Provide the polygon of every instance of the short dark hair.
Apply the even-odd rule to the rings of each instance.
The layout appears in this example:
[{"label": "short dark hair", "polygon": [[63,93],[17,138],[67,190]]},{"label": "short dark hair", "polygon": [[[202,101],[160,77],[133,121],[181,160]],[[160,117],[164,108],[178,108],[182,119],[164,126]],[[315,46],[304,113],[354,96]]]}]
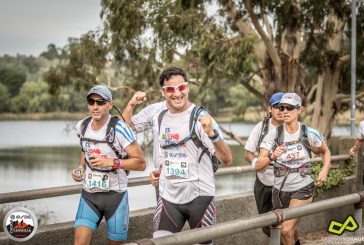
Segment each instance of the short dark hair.
[{"label": "short dark hair", "polygon": [[170,80],[172,76],[178,75],[182,76],[186,83],[187,82],[188,82],[186,73],[185,72],[183,69],[176,67],[169,67],[162,71],[162,72],[159,77],[160,86],[162,87],[164,86],[164,82]]}]

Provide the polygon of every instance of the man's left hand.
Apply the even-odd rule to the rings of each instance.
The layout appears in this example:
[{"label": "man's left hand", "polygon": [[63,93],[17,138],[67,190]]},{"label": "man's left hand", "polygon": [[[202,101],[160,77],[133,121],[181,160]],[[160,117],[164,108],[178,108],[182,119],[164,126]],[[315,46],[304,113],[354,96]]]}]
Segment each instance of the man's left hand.
[{"label": "man's left hand", "polygon": [[207,115],[203,115],[198,118],[200,119],[198,119],[201,124],[204,131],[209,137],[213,137],[215,134],[214,130],[212,126],[212,120],[211,116]]},{"label": "man's left hand", "polygon": [[104,158],[98,155],[94,154],[93,154],[89,157],[91,165],[94,167],[105,168],[112,167],[113,165],[113,159],[111,158]]}]

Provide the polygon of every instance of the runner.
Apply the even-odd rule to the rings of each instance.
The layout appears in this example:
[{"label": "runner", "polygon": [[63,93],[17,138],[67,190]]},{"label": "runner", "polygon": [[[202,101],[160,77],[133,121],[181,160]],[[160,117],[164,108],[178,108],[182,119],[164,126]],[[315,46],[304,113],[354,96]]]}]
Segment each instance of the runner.
[{"label": "runner", "polygon": [[350,155],[354,156],[357,152],[361,146],[364,140],[364,121],[361,121],[359,125],[357,137],[356,137],[354,145],[350,148],[349,153]]},{"label": "runner", "polygon": [[[167,109],[166,101],[159,102],[151,104],[144,108],[138,113],[136,115],[132,116],[134,110],[137,105],[142,103],[146,101],[146,93],[141,91],[137,91],[130,100],[127,105],[123,111],[123,116],[128,124],[137,132],[141,132],[145,130],[152,129],[153,139],[153,165],[155,169],[158,169],[159,167],[156,161],[156,156],[159,155],[158,136],[158,125],[154,125],[157,120],[158,116],[161,111]],[[156,190],[156,198],[158,201],[158,186],[159,185],[155,186]]]},{"label": "runner", "polygon": [[[322,154],[323,167],[320,172],[316,181],[316,185],[320,185],[326,181],[330,166],[330,152],[322,135],[314,129],[306,126],[298,121],[298,117],[303,110],[301,98],[295,93],[287,93],[282,96],[278,109],[283,113],[284,123],[275,130],[270,131],[263,140],[261,146],[261,150],[256,165],[257,171],[263,171],[269,166],[270,162],[274,161],[274,182],[272,195],[273,209],[280,209],[299,206],[313,202],[314,182],[310,175],[312,168],[310,162],[311,152],[318,154]],[[291,245],[296,243],[294,235],[299,219],[294,219],[285,221],[281,224],[281,237],[283,245]]]},{"label": "runner", "polygon": [[[215,185],[213,164],[218,159],[227,165],[231,165],[232,159],[230,149],[222,137],[222,134],[216,122],[204,111],[200,114],[196,106],[188,100],[189,91],[186,73],[180,68],[173,67],[164,70],[160,76],[160,83],[168,108],[160,113],[153,125],[158,125],[158,154],[157,163],[161,168],[152,172],[150,178],[153,185],[159,184],[159,197],[153,220],[153,238],[164,236],[180,231],[187,220],[191,229],[209,226],[216,223],[215,200]],[[196,116],[199,120],[191,120],[191,115]],[[195,132],[198,137],[191,137]],[[210,240],[203,244],[211,243]]]},{"label": "runner", "polygon": [[108,233],[108,244],[121,244],[126,240],[129,220],[129,212],[127,186],[127,175],[129,170],[144,171],[146,166],[144,156],[135,140],[135,136],[131,128],[125,123],[115,117],[111,117],[109,113],[113,106],[112,95],[108,88],[102,86],[94,86],[89,92],[86,98],[89,112],[91,116],[79,121],[76,126],[82,149],[80,164],[79,168],[72,171],[72,176],[74,180],[78,182],[83,181],[83,188],[75,221],[75,239],[74,244],[90,244],[93,232],[95,232],[103,217],[105,217]]},{"label": "runner", "polygon": [[[260,122],[255,126],[248,139],[245,146],[245,159],[250,162],[255,169],[255,164],[257,160],[257,156],[260,150],[260,145],[263,139],[267,134],[270,130],[274,129],[278,126],[283,122],[282,112],[278,108],[279,103],[283,94],[281,91],[272,95],[269,101],[269,107],[268,116],[264,120]],[[255,199],[258,211],[259,215],[260,214],[268,212],[272,210],[272,187],[274,179],[273,168],[271,165],[266,170],[261,172],[257,172],[257,177],[254,186],[254,191]],[[270,237],[270,230],[269,226],[265,226],[267,227],[262,227],[263,232]]]}]

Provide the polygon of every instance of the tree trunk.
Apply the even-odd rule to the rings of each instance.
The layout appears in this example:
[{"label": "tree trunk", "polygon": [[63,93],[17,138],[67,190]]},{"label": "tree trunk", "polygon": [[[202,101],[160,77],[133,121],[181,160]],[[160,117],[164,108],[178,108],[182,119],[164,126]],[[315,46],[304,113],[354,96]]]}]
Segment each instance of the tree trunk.
[{"label": "tree trunk", "polygon": [[[311,127],[317,129],[326,138],[330,138],[335,117],[338,110],[336,102],[336,96],[338,91],[339,83],[342,78],[342,67],[344,63],[337,59],[335,60],[326,60],[323,71],[318,79],[318,85],[314,102],[315,104],[313,112]],[[344,21],[338,18],[334,15],[329,15],[329,21],[334,24],[334,33],[330,37],[328,42],[328,46],[326,52],[331,51],[341,55],[342,49],[342,42]]]}]

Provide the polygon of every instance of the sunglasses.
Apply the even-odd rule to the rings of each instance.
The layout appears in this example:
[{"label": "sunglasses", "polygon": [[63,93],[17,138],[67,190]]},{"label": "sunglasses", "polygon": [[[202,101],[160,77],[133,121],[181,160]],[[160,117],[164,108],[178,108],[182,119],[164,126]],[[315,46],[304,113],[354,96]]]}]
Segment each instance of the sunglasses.
[{"label": "sunglasses", "polygon": [[105,99],[99,99],[95,100],[90,98],[87,98],[87,101],[88,105],[92,106],[93,105],[94,105],[96,101],[96,104],[100,106],[104,105],[109,101]]},{"label": "sunglasses", "polygon": [[177,91],[182,92],[186,91],[188,87],[188,83],[183,83],[185,84],[182,84],[174,86],[163,86],[162,88],[165,92],[170,93],[175,93]]},{"label": "sunglasses", "polygon": [[300,106],[286,105],[288,106],[279,105],[278,107],[279,111],[283,112],[286,108],[287,111],[292,111],[292,110],[300,108],[298,107]]}]

